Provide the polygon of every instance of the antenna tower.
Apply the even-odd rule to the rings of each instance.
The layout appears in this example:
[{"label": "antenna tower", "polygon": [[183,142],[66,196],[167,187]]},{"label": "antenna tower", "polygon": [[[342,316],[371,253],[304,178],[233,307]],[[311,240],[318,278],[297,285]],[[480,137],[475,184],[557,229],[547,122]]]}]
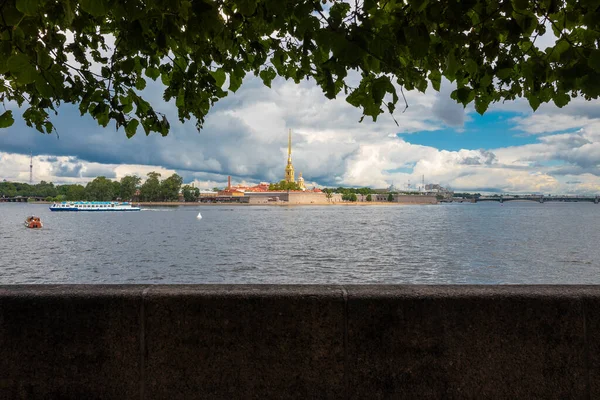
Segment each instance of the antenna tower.
[{"label": "antenna tower", "polygon": [[32,152],[30,155],[30,162],[29,179],[29,183],[32,184],[33,184],[33,171],[32,173],[33,167],[33,161]]}]

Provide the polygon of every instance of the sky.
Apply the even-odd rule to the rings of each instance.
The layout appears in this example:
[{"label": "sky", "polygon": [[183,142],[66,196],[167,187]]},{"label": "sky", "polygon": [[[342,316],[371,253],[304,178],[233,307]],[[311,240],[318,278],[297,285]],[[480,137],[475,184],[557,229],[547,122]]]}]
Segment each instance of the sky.
[{"label": "sky", "polygon": [[[409,107],[403,114],[401,103],[394,114],[398,127],[389,114],[382,114],[375,123],[368,116],[360,123],[361,111],[348,104],[343,96],[329,101],[314,83],[305,80],[300,85],[277,77],[270,90],[255,76],[248,76],[237,93],[230,93],[213,107],[201,131],[197,131],[193,121],[178,122],[175,104],[163,102],[161,84],[150,81],[143,93],[156,109],[167,114],[171,123],[171,131],[167,138],[155,133],[147,137],[141,129],[129,140],[122,129],[116,132],[113,123],[104,129],[88,116],[81,117],[76,107],[65,105],[59,109],[59,115],[51,117],[59,135],[44,135],[25,125],[15,105],[6,105],[15,112],[15,124],[7,129],[0,129],[0,180],[28,182],[29,178],[29,153],[33,154],[33,181],[51,181],[56,184],[85,183],[100,175],[116,180],[133,173],[145,178],[147,172],[156,171],[165,177],[175,172],[200,188],[224,187],[230,174],[234,184],[255,184],[263,181],[274,182],[283,179],[287,155],[287,131],[292,128],[293,153],[292,158],[296,173],[302,172],[308,187],[345,186],[383,188],[393,185],[401,189],[415,188],[423,182],[440,184],[460,192],[501,193],[600,194],[600,103],[577,98],[561,110],[552,104],[542,105],[534,114],[524,99],[491,105],[484,117],[477,114],[471,105],[465,108],[449,98],[453,85],[445,80],[439,93],[430,88],[425,93],[405,92]],[[537,41],[540,47],[552,44],[552,37]]]}]

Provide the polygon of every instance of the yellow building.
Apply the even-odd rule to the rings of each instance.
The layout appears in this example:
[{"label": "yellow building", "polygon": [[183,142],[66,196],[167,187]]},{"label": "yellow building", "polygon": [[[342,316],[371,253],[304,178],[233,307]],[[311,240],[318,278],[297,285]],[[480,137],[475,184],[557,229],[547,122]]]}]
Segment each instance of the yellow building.
[{"label": "yellow building", "polygon": [[294,168],[292,164],[291,153],[291,129],[289,130],[288,143],[288,157],[287,164],[285,168],[285,181],[289,183],[294,182],[295,182],[294,173]]},{"label": "yellow building", "polygon": [[304,179],[302,176],[302,172],[300,172],[299,175],[298,182],[297,182],[300,189],[304,191],[306,190]]}]

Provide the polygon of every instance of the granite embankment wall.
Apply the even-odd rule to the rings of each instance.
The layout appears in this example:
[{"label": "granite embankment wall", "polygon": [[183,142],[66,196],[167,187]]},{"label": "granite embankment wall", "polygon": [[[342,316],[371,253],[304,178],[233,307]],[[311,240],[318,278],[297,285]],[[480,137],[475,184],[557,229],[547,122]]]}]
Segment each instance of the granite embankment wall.
[{"label": "granite embankment wall", "polygon": [[360,399],[407,398],[431,399],[600,398],[600,287],[594,286],[257,286],[236,285],[228,286],[79,286],[0,286],[0,398],[5,399],[287,399]]}]

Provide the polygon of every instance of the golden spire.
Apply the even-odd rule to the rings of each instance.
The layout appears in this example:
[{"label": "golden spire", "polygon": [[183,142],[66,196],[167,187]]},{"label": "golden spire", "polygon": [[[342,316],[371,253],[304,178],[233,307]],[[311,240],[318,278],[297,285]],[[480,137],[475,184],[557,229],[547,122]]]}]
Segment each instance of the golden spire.
[{"label": "golden spire", "polygon": [[294,175],[294,169],[292,164],[291,153],[291,129],[289,130],[288,141],[288,156],[287,165],[285,169],[285,181],[288,182],[295,182]]},{"label": "golden spire", "polygon": [[291,129],[289,129],[288,142],[288,159],[291,159]]}]

